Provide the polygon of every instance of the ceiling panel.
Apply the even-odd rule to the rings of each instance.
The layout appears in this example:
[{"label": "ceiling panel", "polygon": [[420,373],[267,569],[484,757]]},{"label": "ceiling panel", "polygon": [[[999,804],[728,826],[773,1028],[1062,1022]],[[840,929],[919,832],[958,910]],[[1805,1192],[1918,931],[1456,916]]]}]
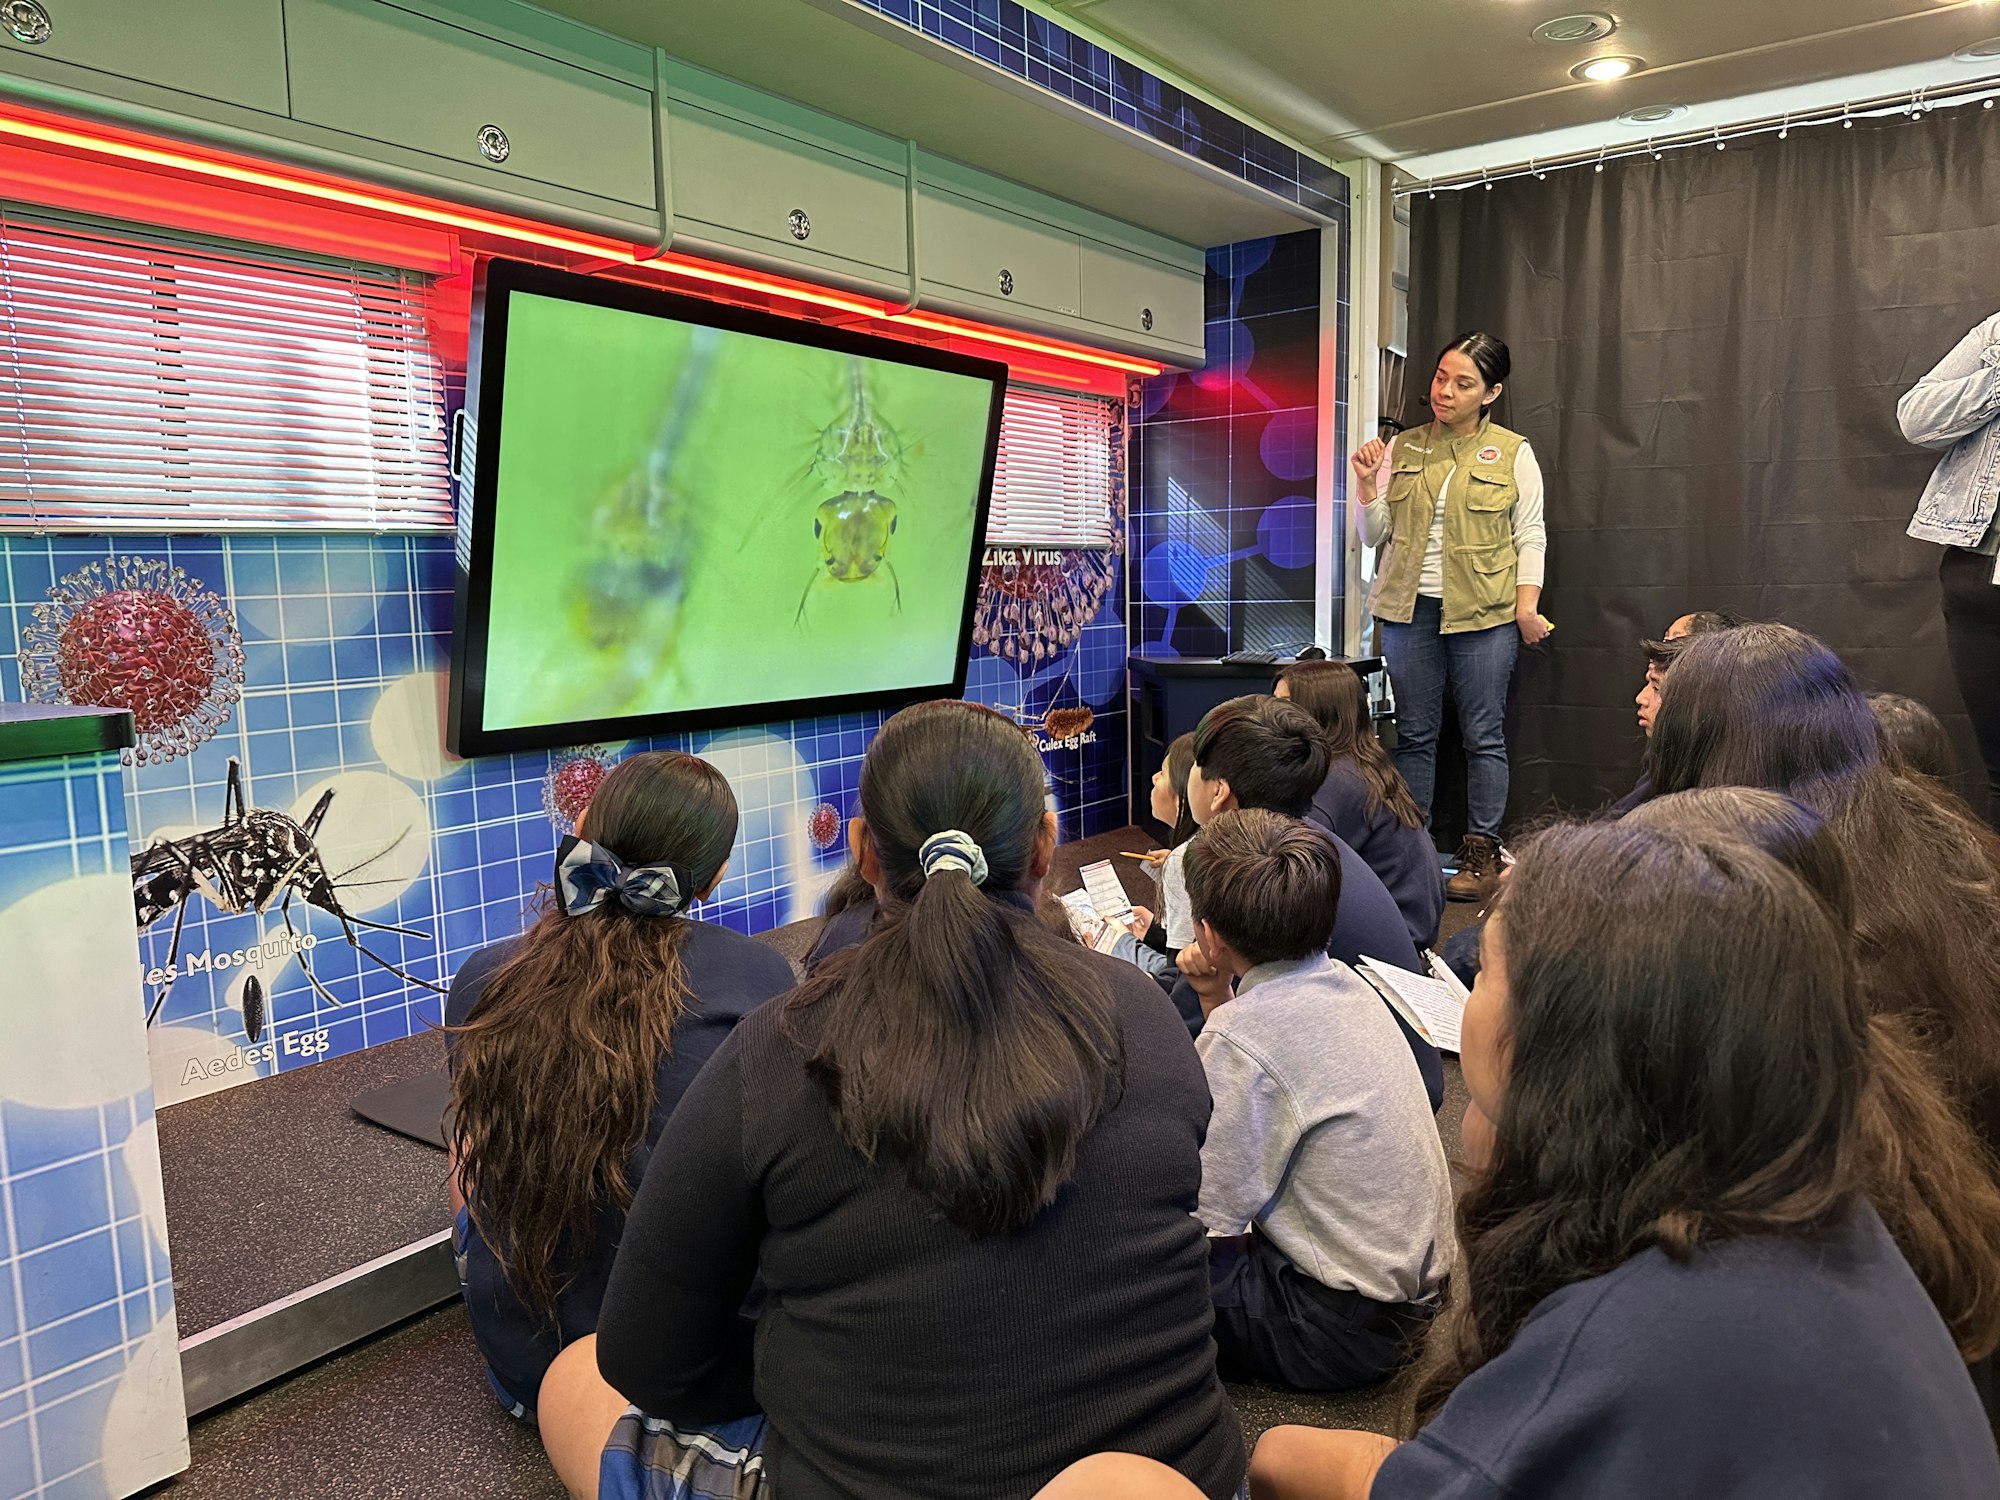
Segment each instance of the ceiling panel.
[{"label": "ceiling panel", "polygon": [[[1334,158],[1371,154],[1393,160],[1588,123],[1645,103],[1698,103],[1945,57],[1967,43],[2000,33],[2000,5],[1930,0],[1639,0],[1623,5],[1520,0],[1375,0],[1365,4],[1299,0],[1057,0],[1061,8],[1135,52],[1154,59]],[[1555,46],[1532,40],[1533,27],[1556,16],[1593,9],[1612,15],[1618,27],[1609,38],[1583,46]],[[1578,83],[1568,73],[1578,62],[1605,53],[1637,55],[1647,70],[1614,84]]]},{"label": "ceiling panel", "polygon": [[1192,245],[1204,246],[1316,226],[1325,221],[1299,206],[955,49],[845,0],[540,0],[544,7],[724,75],[902,139],[912,139],[934,152]]}]

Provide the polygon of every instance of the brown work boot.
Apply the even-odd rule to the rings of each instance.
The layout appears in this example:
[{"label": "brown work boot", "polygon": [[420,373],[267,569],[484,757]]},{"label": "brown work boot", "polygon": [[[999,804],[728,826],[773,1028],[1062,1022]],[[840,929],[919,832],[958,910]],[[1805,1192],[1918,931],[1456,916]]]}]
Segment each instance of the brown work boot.
[{"label": "brown work boot", "polygon": [[1466,834],[1457,856],[1457,871],[1446,884],[1447,899],[1454,902],[1486,902],[1498,888],[1502,865],[1500,847],[1497,840],[1484,835]]}]

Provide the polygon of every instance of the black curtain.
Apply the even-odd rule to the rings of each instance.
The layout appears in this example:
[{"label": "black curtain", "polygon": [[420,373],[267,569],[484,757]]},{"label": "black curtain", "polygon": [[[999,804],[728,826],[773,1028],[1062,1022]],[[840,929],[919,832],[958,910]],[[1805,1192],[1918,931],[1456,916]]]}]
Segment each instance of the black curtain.
[{"label": "black curtain", "polygon": [[[1692,149],[1414,200],[1412,256],[1412,382],[1421,400],[1436,351],[1461,330],[1487,329],[1509,342],[1514,366],[1497,417],[1532,440],[1548,478],[1549,571],[1543,608],[1558,630],[1541,652],[1523,652],[1512,717],[1513,815],[1597,806],[1632,785],[1642,752],[1631,700],[1644,678],[1639,642],[1685,611],[1726,609],[1807,629],[1840,653],[1865,686],[1911,694],[1944,715],[1965,767],[1979,764],[1944,651],[1936,575],[1941,551],[1902,534],[1937,456],[1909,447],[1895,426],[1896,399],[1976,323],[2000,307],[2000,114],[1971,106],[1910,120],[1900,116]],[[1977,777],[1961,783],[1980,802]]]}]

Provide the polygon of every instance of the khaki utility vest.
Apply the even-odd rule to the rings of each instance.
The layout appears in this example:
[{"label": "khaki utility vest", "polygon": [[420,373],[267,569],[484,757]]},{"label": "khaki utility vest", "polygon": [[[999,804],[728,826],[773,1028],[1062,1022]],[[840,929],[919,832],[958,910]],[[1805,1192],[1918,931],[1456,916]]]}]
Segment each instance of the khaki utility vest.
[{"label": "khaki utility vest", "polygon": [[1441,487],[1457,468],[1444,507],[1442,633],[1472,632],[1514,622],[1517,556],[1513,538],[1513,515],[1518,496],[1514,464],[1525,438],[1487,419],[1469,435],[1455,438],[1435,425],[1404,431],[1392,443],[1386,499],[1391,513],[1391,531],[1379,554],[1377,576],[1369,597],[1369,611],[1382,620],[1407,624],[1413,616],[1432,519]]}]

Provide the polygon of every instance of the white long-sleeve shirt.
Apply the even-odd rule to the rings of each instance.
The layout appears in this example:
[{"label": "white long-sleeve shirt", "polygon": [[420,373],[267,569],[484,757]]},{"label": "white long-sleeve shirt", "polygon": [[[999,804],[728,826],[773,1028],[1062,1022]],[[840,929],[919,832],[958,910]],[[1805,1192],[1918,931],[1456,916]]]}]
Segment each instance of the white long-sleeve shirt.
[{"label": "white long-sleeve shirt", "polygon": [[[1542,586],[1545,575],[1546,537],[1544,479],[1531,445],[1524,440],[1518,449],[1513,471],[1518,496],[1512,514],[1512,532],[1517,554],[1516,585]],[[1443,597],[1443,535],[1446,498],[1459,472],[1455,464],[1440,487],[1429,530],[1418,588],[1420,596]],[[1377,547],[1391,535],[1391,513],[1385,495],[1390,450],[1386,450],[1376,477],[1376,499],[1360,508],[1357,520],[1363,544]]]}]

